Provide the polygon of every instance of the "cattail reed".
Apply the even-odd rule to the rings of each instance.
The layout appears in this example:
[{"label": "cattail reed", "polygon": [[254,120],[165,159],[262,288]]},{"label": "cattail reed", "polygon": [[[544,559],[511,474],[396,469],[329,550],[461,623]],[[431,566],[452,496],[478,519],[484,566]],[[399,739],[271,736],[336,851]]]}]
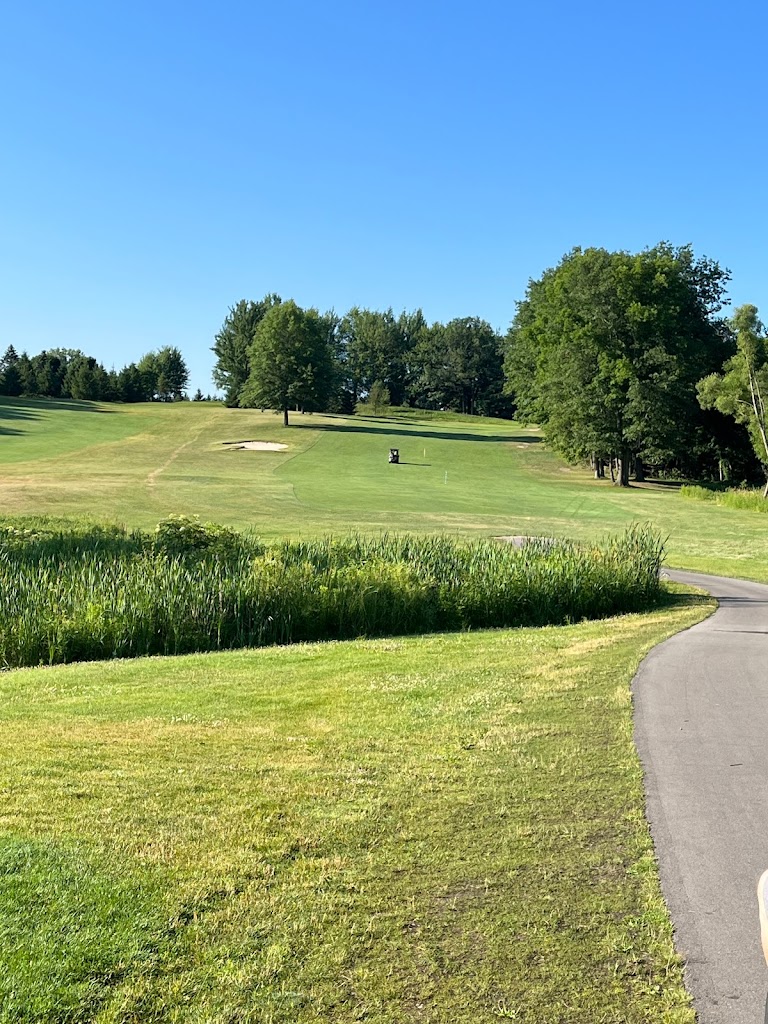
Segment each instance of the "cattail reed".
[{"label": "cattail reed", "polygon": [[104,530],[26,532],[0,527],[0,664],[6,668],[66,662],[220,650],[295,642],[494,627],[557,624],[645,609],[659,598],[663,544],[652,528],[633,526],[623,535],[591,546],[564,540],[533,539],[518,549],[498,541],[391,535],[282,542],[268,547],[254,539],[177,517],[154,535]]}]

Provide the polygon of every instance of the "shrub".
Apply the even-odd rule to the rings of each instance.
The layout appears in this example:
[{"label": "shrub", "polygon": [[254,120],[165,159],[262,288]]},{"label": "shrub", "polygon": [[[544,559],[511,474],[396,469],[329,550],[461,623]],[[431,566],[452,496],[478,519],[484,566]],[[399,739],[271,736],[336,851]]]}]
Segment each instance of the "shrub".
[{"label": "shrub", "polygon": [[154,545],[156,549],[170,555],[183,555],[208,551],[216,551],[223,554],[230,554],[240,549],[242,537],[236,531],[216,523],[201,523],[198,516],[187,516],[173,513],[157,524],[154,536]]}]

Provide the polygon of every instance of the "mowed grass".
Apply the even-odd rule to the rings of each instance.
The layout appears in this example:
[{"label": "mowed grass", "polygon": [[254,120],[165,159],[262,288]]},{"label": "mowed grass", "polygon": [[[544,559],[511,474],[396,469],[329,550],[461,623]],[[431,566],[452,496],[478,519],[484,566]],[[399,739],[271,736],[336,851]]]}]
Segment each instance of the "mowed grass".
[{"label": "mowed grass", "polygon": [[0,675],[0,1022],[266,1022],[493,1022],[501,1019],[552,1024],[694,1024],[659,887],[643,805],[642,775],[632,740],[630,682],[641,656],[657,641],[703,617],[711,605],[691,597],[654,612],[565,627],[437,635],[16,671]]},{"label": "mowed grass", "polygon": [[[650,522],[666,536],[669,565],[768,580],[768,533],[759,514],[680,499],[675,487],[644,485],[624,491],[592,479],[585,469],[567,466],[541,443],[539,432],[511,422],[432,414],[370,418],[292,415],[292,425],[284,430],[278,416],[253,410],[230,410],[211,402],[125,406],[0,399],[0,514],[82,515],[148,528],[169,514],[182,513],[254,531],[264,538],[383,531],[495,535],[542,534],[592,539],[620,531],[633,521]],[[239,440],[277,441],[289,447],[281,452],[233,451],[223,442]],[[387,465],[389,447],[400,448],[401,466]]]}]

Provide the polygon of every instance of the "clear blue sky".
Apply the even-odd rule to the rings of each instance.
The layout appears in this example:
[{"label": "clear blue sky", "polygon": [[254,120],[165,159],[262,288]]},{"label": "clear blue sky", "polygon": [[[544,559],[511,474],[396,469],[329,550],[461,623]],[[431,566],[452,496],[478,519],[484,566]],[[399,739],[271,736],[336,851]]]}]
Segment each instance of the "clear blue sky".
[{"label": "clear blue sky", "polygon": [[585,1],[364,2],[195,2],[69,3],[9,0],[0,17],[0,348],[78,347],[117,367],[164,343],[179,346],[190,365],[193,386],[211,392],[212,340],[232,303],[273,291],[320,308],[422,308],[429,320],[477,315],[506,330],[526,286],[574,245],[638,250],[662,240],[684,244],[732,269],[732,303],[755,302],[768,320],[768,239],[765,45],[768,9],[763,1],[664,0],[637,4]]}]

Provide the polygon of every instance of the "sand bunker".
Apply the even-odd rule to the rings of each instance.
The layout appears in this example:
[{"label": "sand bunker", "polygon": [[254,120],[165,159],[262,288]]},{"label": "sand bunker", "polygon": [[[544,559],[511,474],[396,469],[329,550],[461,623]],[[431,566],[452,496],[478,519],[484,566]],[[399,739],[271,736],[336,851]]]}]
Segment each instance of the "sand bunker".
[{"label": "sand bunker", "polygon": [[248,441],[223,442],[223,444],[233,450],[284,451],[289,447],[282,443],[247,440]]}]

